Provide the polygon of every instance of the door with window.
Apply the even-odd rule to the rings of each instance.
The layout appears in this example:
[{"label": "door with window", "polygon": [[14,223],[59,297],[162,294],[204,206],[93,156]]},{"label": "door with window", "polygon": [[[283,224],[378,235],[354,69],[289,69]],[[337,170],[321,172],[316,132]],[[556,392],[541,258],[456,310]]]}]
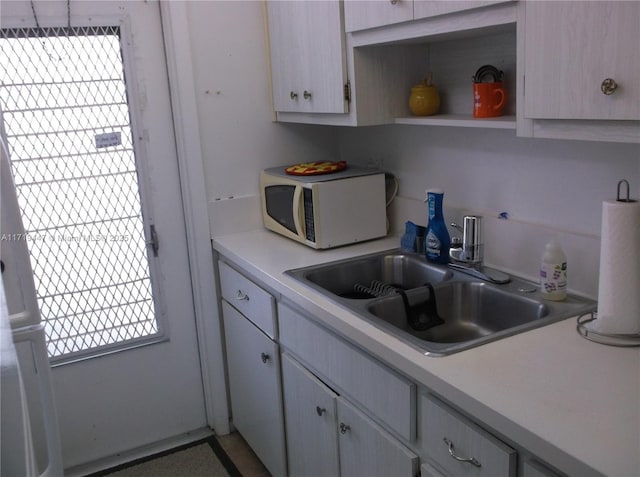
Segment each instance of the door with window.
[{"label": "door with window", "polygon": [[25,234],[19,237],[3,236],[3,240],[24,240],[28,242],[41,318],[45,325],[66,468],[206,427],[206,418],[191,289],[180,186],[159,6],[156,1],[98,2],[61,1],[3,2],[0,41],[0,107]]}]

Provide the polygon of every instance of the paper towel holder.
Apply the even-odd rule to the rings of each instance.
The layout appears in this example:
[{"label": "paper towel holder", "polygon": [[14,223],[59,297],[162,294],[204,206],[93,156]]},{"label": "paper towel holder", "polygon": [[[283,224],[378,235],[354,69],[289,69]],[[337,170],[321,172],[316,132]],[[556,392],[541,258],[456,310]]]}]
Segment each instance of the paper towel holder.
[{"label": "paper towel holder", "polygon": [[[617,199],[615,199],[619,202],[623,202],[627,203],[632,202],[637,202],[636,200],[632,199],[630,199],[630,187],[629,182],[625,179],[623,179],[618,182],[617,189]],[[621,187],[623,184],[626,185],[626,198],[622,198],[621,195]]]},{"label": "paper towel holder", "polygon": [[576,329],[579,334],[588,340],[607,345],[622,347],[636,347],[640,346],[640,334],[614,334],[597,332],[587,326],[590,323],[597,319],[597,313],[595,312],[580,315],[577,319]]},{"label": "paper towel holder", "polygon": [[[597,319],[597,312],[594,312],[582,315],[577,318],[576,330],[580,335],[589,340],[603,344],[622,347],[635,347],[640,346],[640,334],[618,334],[606,333],[594,330],[588,325]],[[630,199],[630,186],[628,180],[622,179],[617,183],[617,195],[616,202],[633,203],[638,201]],[[626,185],[626,197],[621,197],[621,188]]]}]

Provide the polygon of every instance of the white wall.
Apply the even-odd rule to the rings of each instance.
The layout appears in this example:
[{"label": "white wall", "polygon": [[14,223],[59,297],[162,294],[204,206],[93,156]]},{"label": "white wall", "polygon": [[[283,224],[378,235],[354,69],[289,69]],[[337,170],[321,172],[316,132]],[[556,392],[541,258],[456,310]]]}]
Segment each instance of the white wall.
[{"label": "white wall", "polygon": [[286,125],[272,122],[272,114],[263,5],[263,1],[209,1],[205,2],[189,2],[188,7],[196,92],[208,196],[215,211],[212,215],[212,232],[219,233],[227,228],[225,224],[237,211],[239,206],[215,199],[250,196],[241,200],[240,209],[257,208],[258,176],[260,170],[270,166],[315,160],[335,160],[338,152],[336,129],[301,125]]},{"label": "white wall", "polygon": [[[517,138],[514,131],[396,125],[345,130],[341,131],[341,155],[343,159],[365,163],[372,160],[382,162],[384,168],[397,176],[400,185],[399,195],[410,200],[400,201],[401,217],[395,217],[395,226],[400,230],[406,219],[426,224],[426,209],[422,203],[425,187],[438,187],[444,189],[449,219],[458,220],[464,211],[485,216],[486,261],[535,280],[544,245],[552,235],[558,235],[568,256],[570,288],[574,291],[595,297],[597,293],[597,280],[601,226],[602,201],[615,198],[617,184],[620,179],[628,179],[636,198],[640,197],[640,146],[628,144]],[[497,217],[502,212],[507,212],[509,219],[500,221]]]},{"label": "white wall", "polygon": [[405,126],[399,125],[348,130],[341,133],[341,153],[343,157],[366,162],[370,158],[383,161],[384,168],[396,174],[400,182],[400,195],[423,200],[425,187],[439,187],[445,189],[445,199],[453,206],[489,212],[496,215],[506,210],[511,218],[588,234],[600,234],[601,205],[603,200],[615,197],[617,182],[621,179],[628,179],[636,196],[640,190],[640,146],[614,143],[517,138],[514,131],[437,127]]}]

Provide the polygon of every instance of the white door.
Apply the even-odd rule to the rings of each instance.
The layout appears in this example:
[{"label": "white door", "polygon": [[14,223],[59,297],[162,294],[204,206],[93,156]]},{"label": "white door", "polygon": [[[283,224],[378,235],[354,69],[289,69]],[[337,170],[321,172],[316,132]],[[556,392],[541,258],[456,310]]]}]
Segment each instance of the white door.
[{"label": "white door", "polygon": [[[141,210],[136,231],[125,227],[122,236],[74,236],[66,229],[66,236],[54,228],[31,240],[66,241],[63,248],[58,243],[53,254],[63,262],[34,263],[37,286],[39,273],[59,282],[80,275],[84,281],[119,275],[133,268],[126,260],[109,262],[108,248],[100,248],[102,256],[112,267],[99,273],[81,273],[63,259],[66,253],[75,254],[80,247],[97,255],[97,242],[125,240],[144,250],[144,241],[151,239],[150,226],[154,225],[159,245],[156,257],[151,247],[144,254],[148,260],[140,268],[148,271],[146,289],[153,289],[147,308],[150,312],[150,328],[137,334],[113,334],[114,340],[95,343],[92,337],[86,339],[89,355],[68,345],[70,360],[61,359],[53,371],[53,383],[63,446],[64,466],[68,468],[158,441],[182,435],[206,426],[205,405],[196,334],[181,197],[159,7],[155,1],[89,2],[45,1],[2,2],[2,28],[35,27],[30,35],[37,37],[39,32],[51,33],[50,27],[69,28],[73,35],[97,38],[110,30],[94,30],[99,27],[112,27],[120,39],[126,91],[130,137],[113,131],[93,131],[96,149],[117,149],[128,140],[135,153],[135,171],[95,172],[90,179],[105,186],[94,190],[105,195],[97,207],[117,210],[122,206],[111,193],[117,178],[126,176],[140,187],[139,206]],[[79,52],[62,50],[42,39],[44,60],[72,61],[82,56]],[[44,81],[49,88],[101,89],[94,84],[67,78]],[[56,202],[52,192],[45,197],[54,201],[43,205],[60,215],[70,214],[65,201]],[[86,163],[90,153],[57,153],[68,161],[76,161],[80,155]],[[107,52],[94,55],[89,62],[99,71],[106,58]],[[29,102],[28,107],[15,107],[16,114],[31,114],[41,106]],[[32,182],[57,186],[66,181],[47,176]],[[5,104],[5,123],[10,146],[12,139],[11,117]],[[92,128],[87,124],[73,127],[69,134],[83,135]],[[132,295],[133,286],[126,280],[120,284],[120,295]],[[130,308],[140,309],[143,299],[129,298]],[[83,211],[86,222],[91,222],[92,208]],[[122,323],[109,322],[109,328],[122,330]],[[29,222],[29,211],[22,206],[24,223]],[[47,121],[65,108],[53,108]],[[52,309],[42,310],[43,320],[47,320]],[[19,97],[31,100],[38,95],[31,93]],[[86,292],[95,292],[101,286],[88,286]],[[116,320],[128,317],[123,308]],[[100,317],[108,313],[108,305],[100,310]],[[21,159],[23,151],[14,150],[15,156]],[[85,328],[77,334],[90,335]],[[90,354],[93,345],[99,352]],[[54,176],[58,172],[47,169]]]}]

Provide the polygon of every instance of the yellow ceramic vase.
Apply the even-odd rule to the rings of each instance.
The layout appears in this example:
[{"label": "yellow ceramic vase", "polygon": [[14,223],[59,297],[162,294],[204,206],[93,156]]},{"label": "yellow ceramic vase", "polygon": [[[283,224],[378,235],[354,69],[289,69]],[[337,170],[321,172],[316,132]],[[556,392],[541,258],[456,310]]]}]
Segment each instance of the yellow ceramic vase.
[{"label": "yellow ceramic vase", "polygon": [[418,116],[427,116],[436,114],[439,110],[440,104],[440,98],[437,90],[435,86],[431,84],[430,77],[428,79],[417,85],[411,88],[411,94],[409,100],[409,106],[413,115]]}]

